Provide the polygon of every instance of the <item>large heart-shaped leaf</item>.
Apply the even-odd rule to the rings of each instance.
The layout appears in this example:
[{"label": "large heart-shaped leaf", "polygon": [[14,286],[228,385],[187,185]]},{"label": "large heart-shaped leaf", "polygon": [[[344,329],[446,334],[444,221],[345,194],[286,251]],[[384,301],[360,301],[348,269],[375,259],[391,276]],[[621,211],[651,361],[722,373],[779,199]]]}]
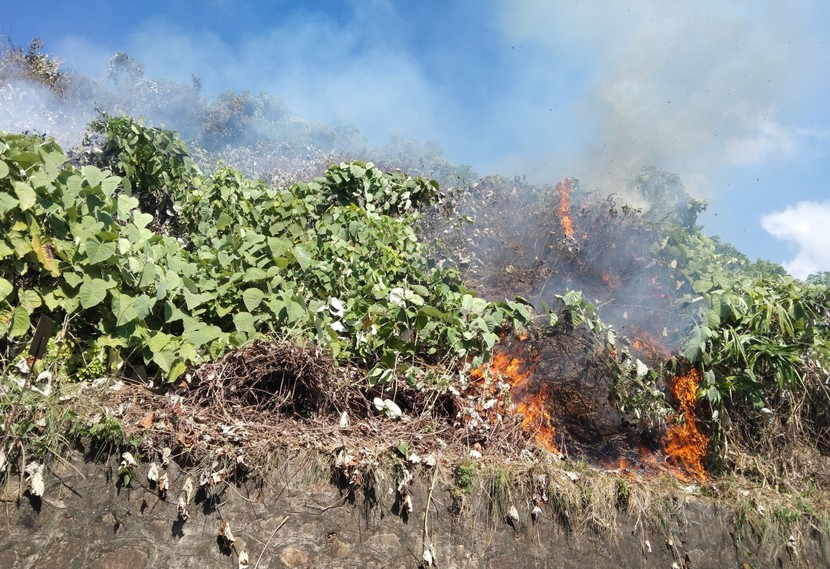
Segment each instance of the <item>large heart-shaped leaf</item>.
[{"label": "large heart-shaped leaf", "polygon": [[88,260],[92,264],[99,264],[109,259],[115,254],[116,248],[116,242],[102,242],[96,238],[89,238],[85,243],[85,248]]},{"label": "large heart-shaped leaf", "polygon": [[259,289],[253,288],[248,288],[243,293],[243,302],[246,308],[249,312],[253,312],[261,303],[264,297],[264,293]]},{"label": "large heart-shaped leaf", "polygon": [[89,309],[99,304],[105,299],[107,292],[107,283],[101,279],[93,278],[95,279],[85,279],[81,285],[78,294],[81,305],[84,309]]}]

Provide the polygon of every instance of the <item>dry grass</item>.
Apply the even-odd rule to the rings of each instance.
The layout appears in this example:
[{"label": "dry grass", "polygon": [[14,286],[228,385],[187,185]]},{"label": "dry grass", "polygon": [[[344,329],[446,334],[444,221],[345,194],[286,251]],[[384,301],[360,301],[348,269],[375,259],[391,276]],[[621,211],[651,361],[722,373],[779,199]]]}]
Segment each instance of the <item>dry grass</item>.
[{"label": "dry grass", "polygon": [[[52,433],[49,454],[65,457],[73,442],[55,409],[74,415],[88,440],[90,427],[108,416],[119,425],[120,442],[150,458],[161,448],[172,447],[174,459],[197,470],[225,469],[234,476],[255,477],[265,485],[289,475],[300,485],[346,484],[351,494],[369,503],[376,488],[396,487],[404,468],[429,472],[429,468],[408,463],[409,455],[437,458],[432,476],[448,489],[458,486],[457,465],[468,464],[467,488],[454,492],[458,516],[485,519],[492,529],[506,522],[513,507],[527,524],[535,507],[565,533],[591,532],[614,538],[620,534],[622,523],[641,533],[642,540],[655,531],[670,538],[687,501],[711,502],[731,513],[733,525],[744,543],[774,549],[811,528],[826,534],[830,526],[830,499],[823,481],[806,473],[827,471],[828,461],[808,445],[787,450],[794,466],[786,470],[733,443],[729,451],[736,473],[694,482],[680,480],[656,463],[614,468],[558,456],[535,448],[532,433],[523,432],[518,421],[505,416],[500,423],[478,423],[474,429],[463,422],[465,406],[478,403],[474,385],[465,394],[414,390],[402,381],[393,389],[366,392],[360,371],[336,366],[315,348],[277,340],[256,343],[197,370],[188,386],[151,389],[136,383],[65,384],[54,400],[31,402],[24,416],[44,419]],[[372,408],[372,396],[394,397],[405,413],[401,421],[385,417]],[[470,459],[472,449],[482,452],[483,458]]]}]

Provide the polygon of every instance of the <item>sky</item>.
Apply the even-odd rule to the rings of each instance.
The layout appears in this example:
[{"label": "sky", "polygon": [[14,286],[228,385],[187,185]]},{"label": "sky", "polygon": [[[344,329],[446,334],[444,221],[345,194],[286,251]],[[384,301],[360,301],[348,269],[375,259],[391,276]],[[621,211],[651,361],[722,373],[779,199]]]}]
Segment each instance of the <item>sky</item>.
[{"label": "sky", "polygon": [[395,134],[438,145],[450,161],[469,165],[480,174],[524,175],[536,183],[551,183],[568,176],[578,177],[584,187],[619,193],[642,167],[651,165],[679,175],[690,194],[710,202],[700,220],[707,234],[720,236],[750,257],[777,261],[799,278],[830,268],[830,41],[830,4],[824,0],[593,0],[422,0],[416,1],[370,0],[318,1],[308,0],[50,1],[0,2],[0,35],[23,47],[35,36],[46,42],[45,52],[63,59],[68,68],[103,79],[110,57],[123,50],[145,65],[148,77],[189,83],[192,74],[200,78],[204,95],[246,90],[281,98],[293,114],[318,122],[355,124],[372,143],[382,144]]}]

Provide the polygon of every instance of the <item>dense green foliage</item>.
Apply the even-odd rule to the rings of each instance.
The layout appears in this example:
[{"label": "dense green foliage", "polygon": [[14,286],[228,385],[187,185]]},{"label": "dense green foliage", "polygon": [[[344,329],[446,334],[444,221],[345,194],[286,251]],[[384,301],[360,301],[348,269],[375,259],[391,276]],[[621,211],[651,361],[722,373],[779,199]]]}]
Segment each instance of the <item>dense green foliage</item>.
[{"label": "dense green foliage", "polygon": [[[570,211],[578,230],[573,239],[562,235],[558,191],[496,176],[473,186],[470,169],[449,164],[435,147],[420,148],[405,140],[391,142],[384,163],[441,179],[446,194],[440,208],[437,183],[359,161],[341,162],[298,183],[281,183],[299,178],[269,173],[275,185],[248,178],[239,169],[196,162],[178,133],[144,126],[125,116],[104,116],[92,124],[84,144],[70,160],[53,141],[0,132],[0,334],[5,357],[22,352],[39,314],[48,314],[60,323],[61,372],[80,378],[96,378],[116,362],[143,363],[171,381],[198,364],[269,332],[321,344],[339,359],[361,364],[373,385],[403,371],[416,386],[435,379],[432,365],[441,361],[445,380],[456,365],[478,364],[496,344],[505,325],[521,329],[534,315],[525,301],[488,301],[465,288],[465,283],[493,298],[525,296],[535,302],[545,323],[564,333],[580,328],[598,348],[620,354],[632,346],[623,335],[644,330],[673,349],[684,338],[673,363],[692,364],[704,373],[698,392],[719,441],[728,432],[730,415],[752,428],[776,422],[802,425],[830,450],[830,395],[826,382],[830,368],[830,278],[825,271],[800,283],[771,261],[752,261],[720,239],[706,237],[695,224],[705,204],[688,196],[677,176],[646,167],[626,188],[649,207],[644,213],[606,196],[602,200],[574,190]],[[123,53],[112,58],[106,86],[62,71],[58,61],[43,54],[36,40],[27,51],[9,46],[0,55],[0,82],[19,79],[46,85],[66,102],[94,99],[107,108],[124,106],[160,121],[175,116],[187,139],[199,145],[194,155],[204,157],[231,144],[247,145],[248,155],[233,162],[252,172],[275,167],[281,157],[330,152],[362,142],[353,128],[316,125],[291,116],[281,103],[264,95],[226,93],[211,101],[200,98],[198,78],[189,86],[147,79],[142,65]],[[666,418],[665,371],[658,363],[651,370],[634,356],[610,365],[613,404],[623,411],[656,423]],[[263,148],[274,154],[270,162],[261,158]],[[646,360],[665,351],[638,354]]]},{"label": "dense green foliage", "polygon": [[[332,167],[325,177],[283,189],[272,188],[223,166],[207,177],[192,163],[183,144],[173,133],[144,127],[125,117],[105,118],[93,126],[107,137],[101,153],[86,157],[88,164],[76,169],[53,142],[5,133],[0,140],[0,206],[4,238],[0,243],[1,332],[12,339],[28,336],[33,317],[43,312],[65,322],[63,333],[85,346],[116,348],[124,359],[156,365],[171,380],[187,368],[252,339],[258,333],[271,331],[319,341],[340,358],[358,358],[365,366],[378,366],[371,380],[383,380],[391,369],[436,361],[445,356],[484,355],[498,340],[496,333],[507,320],[521,326],[530,316],[522,303],[484,301],[463,287],[453,271],[430,268],[416,233],[418,207],[428,205],[437,194],[436,184],[395,173],[383,173],[370,163],[344,163]],[[415,382],[421,380],[417,366],[410,374]]]},{"label": "dense green foliage", "polygon": [[[684,345],[683,354],[704,372],[704,380],[699,387],[699,395],[709,403],[719,432],[729,423],[728,415],[739,416],[746,422],[757,420],[764,424],[778,411],[784,424],[790,419],[788,415],[803,407],[813,414],[802,425],[809,430],[822,429],[825,422],[815,415],[817,409],[826,409],[830,400],[825,385],[830,362],[830,291],[826,285],[801,282],[763,261],[752,264],[732,249],[697,232],[679,231],[668,231],[664,247],[657,252],[666,261],[676,263],[681,295],[678,302],[697,306],[698,317]],[[827,445],[826,432],[811,432],[820,444]]]}]

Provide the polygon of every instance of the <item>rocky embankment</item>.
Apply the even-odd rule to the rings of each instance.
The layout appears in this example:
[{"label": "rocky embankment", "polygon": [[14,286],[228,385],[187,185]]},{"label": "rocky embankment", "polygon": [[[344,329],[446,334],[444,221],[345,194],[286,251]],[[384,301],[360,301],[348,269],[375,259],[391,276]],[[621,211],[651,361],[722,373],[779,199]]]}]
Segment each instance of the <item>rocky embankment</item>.
[{"label": "rocky embankment", "polygon": [[[640,567],[697,569],[739,567],[830,567],[830,549],[821,533],[806,526],[785,541],[765,540],[761,546],[749,533],[736,527],[732,510],[704,498],[678,494],[661,517],[649,519],[618,511],[614,518],[576,527],[554,499],[542,503],[534,516],[532,502],[517,488],[508,492],[503,504],[495,504],[484,488],[463,495],[438,468],[422,468],[401,494],[400,480],[379,470],[353,492],[325,458],[318,455],[281,460],[263,479],[200,486],[199,474],[190,475],[171,463],[166,472],[170,484],[164,500],[147,481],[147,464],[137,465],[131,487],[122,487],[117,463],[77,460],[55,464],[47,475],[42,499],[30,497],[26,491],[18,500],[19,481],[14,476],[2,489],[3,531],[0,540],[0,568],[17,569],[37,567],[130,569],[259,567],[264,568],[407,568],[428,566],[426,558],[433,557],[432,566],[442,568],[577,568]],[[184,502],[187,519],[178,512]]]}]

